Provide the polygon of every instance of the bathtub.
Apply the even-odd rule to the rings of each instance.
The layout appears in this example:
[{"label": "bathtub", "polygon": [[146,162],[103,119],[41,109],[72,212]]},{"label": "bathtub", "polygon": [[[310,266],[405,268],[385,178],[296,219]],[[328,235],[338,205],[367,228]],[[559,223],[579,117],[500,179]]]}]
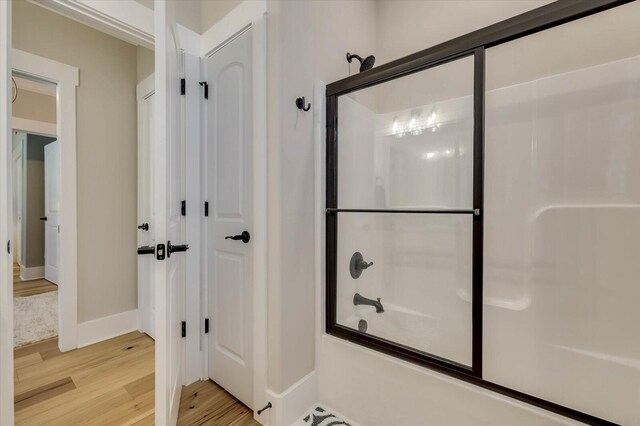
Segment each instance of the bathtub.
[{"label": "bathtub", "polygon": [[[460,332],[445,326],[448,322],[443,319],[410,309],[382,300],[384,308],[384,313],[376,313],[374,308],[367,306],[353,306],[353,312],[341,324],[355,330],[359,330],[363,333],[416,349],[420,351],[467,365],[471,363],[471,324],[467,336]],[[362,325],[366,323],[366,330],[363,329]]]}]

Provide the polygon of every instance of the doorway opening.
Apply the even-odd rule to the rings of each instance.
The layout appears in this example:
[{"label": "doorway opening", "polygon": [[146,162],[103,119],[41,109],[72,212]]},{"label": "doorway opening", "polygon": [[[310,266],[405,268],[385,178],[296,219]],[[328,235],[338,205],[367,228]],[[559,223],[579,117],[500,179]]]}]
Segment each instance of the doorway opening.
[{"label": "doorway opening", "polygon": [[59,226],[60,198],[60,144],[56,135],[56,85],[13,72],[13,123],[12,146],[13,180],[13,242],[14,347],[18,347],[56,337],[58,333],[58,286],[60,282]]}]

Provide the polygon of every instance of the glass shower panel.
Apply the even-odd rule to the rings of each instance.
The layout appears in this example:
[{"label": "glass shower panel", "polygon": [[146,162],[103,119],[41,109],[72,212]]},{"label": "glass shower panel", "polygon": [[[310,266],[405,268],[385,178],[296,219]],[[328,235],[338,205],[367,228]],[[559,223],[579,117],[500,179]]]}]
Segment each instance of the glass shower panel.
[{"label": "glass shower panel", "polygon": [[469,367],[472,360],[472,306],[471,301],[472,215],[458,215],[407,213],[348,213],[338,213],[337,276],[337,324]]},{"label": "glass shower panel", "polygon": [[472,209],[473,169],[473,57],[469,56],[413,74],[338,97],[338,208],[347,209]]},{"label": "glass shower panel", "polygon": [[484,287],[484,379],[620,424],[640,424],[640,341],[638,327],[640,319],[640,126],[640,4],[633,3],[487,50]]}]

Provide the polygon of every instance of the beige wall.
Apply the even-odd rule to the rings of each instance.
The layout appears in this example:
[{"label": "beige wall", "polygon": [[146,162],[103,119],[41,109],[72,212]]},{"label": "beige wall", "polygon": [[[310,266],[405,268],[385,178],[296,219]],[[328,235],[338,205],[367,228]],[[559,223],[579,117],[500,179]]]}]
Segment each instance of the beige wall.
[{"label": "beige wall", "polygon": [[12,106],[12,115],[15,117],[50,123],[56,123],[56,101],[55,97],[42,94],[21,89],[18,85],[18,96]]},{"label": "beige wall", "polygon": [[82,322],[137,308],[136,221],[137,199],[137,114],[136,110],[137,50],[134,46],[22,0],[13,4],[13,47],[80,68],[80,84],[77,91],[77,141],[78,223],[78,321]]},{"label": "beige wall", "polygon": [[154,51],[137,45],[137,81],[138,83],[154,72],[155,66],[155,60]]},{"label": "beige wall", "polygon": [[243,1],[241,0],[202,0],[201,11],[201,33],[205,32],[213,26],[217,22]]}]

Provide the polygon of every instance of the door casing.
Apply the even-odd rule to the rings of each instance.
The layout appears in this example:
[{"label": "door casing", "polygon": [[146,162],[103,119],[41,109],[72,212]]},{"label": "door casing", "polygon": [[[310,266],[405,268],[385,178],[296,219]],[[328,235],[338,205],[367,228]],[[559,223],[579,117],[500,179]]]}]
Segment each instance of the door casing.
[{"label": "door casing", "polygon": [[61,203],[65,210],[59,217],[60,231],[60,259],[61,263],[58,308],[60,313],[58,326],[59,334],[58,341],[59,349],[64,352],[78,347],[77,317],[77,178],[76,121],[76,89],[79,83],[79,72],[78,68],[20,50],[12,48],[12,72],[55,84],[57,89],[56,118],[56,135],[61,144],[60,151],[61,162],[60,167]]}]

